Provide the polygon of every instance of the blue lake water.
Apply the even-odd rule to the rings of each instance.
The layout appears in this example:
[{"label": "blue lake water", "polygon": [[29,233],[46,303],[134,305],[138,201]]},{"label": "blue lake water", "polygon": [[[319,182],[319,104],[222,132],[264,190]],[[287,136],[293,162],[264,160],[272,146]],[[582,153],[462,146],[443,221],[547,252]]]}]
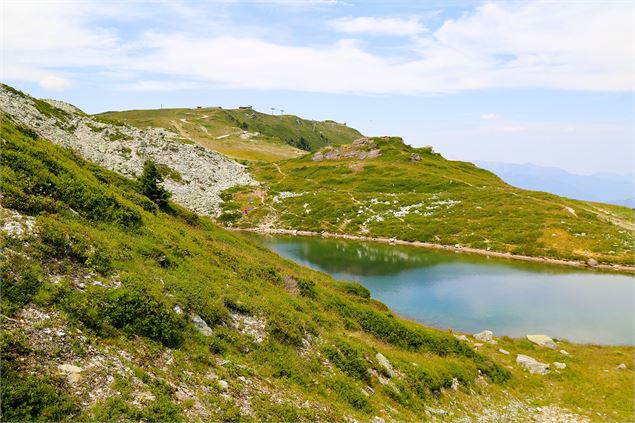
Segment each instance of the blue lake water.
[{"label": "blue lake water", "polygon": [[400,315],[432,326],[466,332],[476,332],[486,329],[492,330],[497,335],[521,337],[531,333],[542,333],[576,342],[621,345],[635,345],[634,324],[634,298],[635,276],[578,269],[570,267],[530,263],[412,247],[308,237],[271,236],[249,235],[254,239],[280,254],[299,263],[327,273],[340,280],[352,280],[360,282],[370,290],[372,297],[383,302]]}]

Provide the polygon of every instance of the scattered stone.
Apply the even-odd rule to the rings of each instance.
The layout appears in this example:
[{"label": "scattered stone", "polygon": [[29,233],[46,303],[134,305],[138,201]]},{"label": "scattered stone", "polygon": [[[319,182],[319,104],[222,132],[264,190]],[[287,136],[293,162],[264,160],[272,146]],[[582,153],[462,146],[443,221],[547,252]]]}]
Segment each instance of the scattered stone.
[{"label": "scattered stone", "polygon": [[539,362],[533,358],[525,355],[519,354],[517,357],[516,362],[522,366],[529,370],[530,374],[536,374],[543,375],[547,373],[549,369],[549,365],[544,363]]},{"label": "scattered stone", "polygon": [[493,332],[489,330],[484,330],[484,331],[474,334],[474,338],[480,341],[495,344],[493,343],[497,343],[493,338]]},{"label": "scattered stone", "polygon": [[385,371],[391,378],[396,376],[394,375],[396,375],[394,370],[391,364],[385,356],[380,353],[376,353],[376,358]]},{"label": "scattered stone", "polygon": [[419,162],[421,159],[420,155],[415,153],[412,153],[410,159],[411,162]]},{"label": "scattered stone", "polygon": [[458,340],[467,342],[469,341],[468,337],[464,335],[460,335],[454,334],[454,337]]},{"label": "scattered stone", "polygon": [[510,352],[506,350],[501,348],[502,349],[497,350],[501,353],[505,355],[509,355],[510,353]]},{"label": "scattered stone", "polygon": [[181,388],[179,388],[175,393],[175,397],[180,401],[186,401],[190,399],[191,397],[190,393]]},{"label": "scattered stone", "polygon": [[143,404],[148,403],[155,401],[156,397],[150,392],[144,391],[136,394],[135,393],[135,398],[136,402]]},{"label": "scattered stone", "polygon": [[455,391],[456,391],[459,389],[460,383],[458,379],[458,378],[455,377],[454,379],[453,377],[450,388]]},{"label": "scattered stone", "polygon": [[183,310],[182,309],[179,305],[175,305],[173,309],[175,313],[181,315],[179,314],[183,314]]},{"label": "scattered stone", "polygon": [[69,364],[63,364],[58,366],[58,370],[63,373],[67,375],[67,379],[70,384],[75,384],[81,380],[81,375],[80,373],[83,369],[77,366]]},{"label": "scattered stone", "polygon": [[568,366],[564,363],[558,362],[553,362],[553,366],[557,369],[564,369]]},{"label": "scattered stone", "polygon": [[592,258],[591,258],[587,260],[587,265],[591,267],[595,267],[599,265],[598,261]]},{"label": "scattered stone", "polygon": [[557,347],[556,343],[549,336],[540,334],[537,334],[533,335],[527,335],[527,339],[533,343],[538,345],[544,347],[552,349],[556,349]]},{"label": "scattered stone", "polygon": [[231,312],[230,314],[232,327],[243,335],[248,335],[253,337],[255,343],[262,343],[266,338],[267,334],[265,329],[266,325],[264,318],[256,316],[251,316],[243,313]]},{"label": "scattered stone", "polygon": [[478,348],[484,345],[483,343],[474,343],[473,346],[477,348]]},{"label": "scattered stone", "polygon": [[375,423],[385,423],[385,420],[382,418],[378,416],[374,416],[372,419],[372,422]]},{"label": "scattered stone", "polygon": [[617,370],[626,370],[627,368],[625,364],[623,363],[622,363],[617,366],[616,367]]},{"label": "scattered stone", "polygon": [[442,409],[434,408],[426,405],[425,408],[425,410],[426,414],[431,415],[429,414],[438,415],[446,415],[449,413],[448,412]]},{"label": "scattered stone", "polygon": [[221,379],[217,381],[219,387],[221,391],[227,391],[229,387],[229,385],[227,381]]},{"label": "scattered stone", "polygon": [[212,329],[208,326],[206,322],[199,316],[195,314],[190,315],[192,321],[195,325],[198,330],[204,335],[207,336],[211,336],[213,333]]},{"label": "scattered stone", "polygon": [[569,353],[565,350],[561,349],[559,352],[564,355],[569,355]]}]

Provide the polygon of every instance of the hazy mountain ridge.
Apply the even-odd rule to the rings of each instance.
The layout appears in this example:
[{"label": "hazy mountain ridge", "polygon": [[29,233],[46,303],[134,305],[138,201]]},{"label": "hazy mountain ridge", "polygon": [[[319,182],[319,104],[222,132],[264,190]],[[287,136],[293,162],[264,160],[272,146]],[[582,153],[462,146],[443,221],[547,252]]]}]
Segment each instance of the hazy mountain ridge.
[{"label": "hazy mountain ridge", "polygon": [[601,202],[635,208],[634,190],[635,186],[635,174],[624,174],[599,173],[588,175],[574,174],[559,168],[540,166],[529,164],[518,164],[475,161],[476,164],[495,173],[508,183],[520,188],[548,192],[562,196],[582,200]]}]

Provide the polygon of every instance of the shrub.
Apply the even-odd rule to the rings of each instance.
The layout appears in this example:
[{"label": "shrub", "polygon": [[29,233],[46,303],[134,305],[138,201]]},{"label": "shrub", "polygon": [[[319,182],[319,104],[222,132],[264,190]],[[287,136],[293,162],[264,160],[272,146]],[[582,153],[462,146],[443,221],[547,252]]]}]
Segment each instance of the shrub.
[{"label": "shrub", "polygon": [[338,340],[333,346],[329,345],[323,348],[323,352],[334,365],[348,375],[354,378],[367,381],[370,379],[370,374],[363,358],[360,352],[344,341]]},{"label": "shrub", "polygon": [[318,296],[315,287],[315,282],[305,279],[298,279],[298,286],[300,293],[300,295],[306,297],[314,299]]},{"label": "shrub", "polygon": [[42,284],[41,279],[40,267],[31,263],[25,257],[18,255],[12,255],[2,260],[0,267],[0,288],[2,300],[1,305],[2,312],[8,315],[13,315],[25,305],[30,302]]},{"label": "shrub", "polygon": [[170,348],[179,347],[183,341],[183,332],[185,325],[184,319],[172,311],[167,305],[160,302],[142,287],[135,286],[128,288],[121,288],[113,290],[108,294],[104,312],[104,316],[111,325],[128,333],[147,337],[157,341]]},{"label": "shrub", "polygon": [[368,412],[372,411],[370,403],[366,396],[362,394],[360,390],[354,386],[344,381],[338,380],[331,385],[339,397],[357,409]]},{"label": "shrub", "polygon": [[1,407],[0,412],[0,420],[4,422],[13,421],[64,421],[78,411],[78,406],[68,394],[62,390],[63,381],[52,378],[18,373],[3,361],[0,365],[3,380],[0,386]]}]

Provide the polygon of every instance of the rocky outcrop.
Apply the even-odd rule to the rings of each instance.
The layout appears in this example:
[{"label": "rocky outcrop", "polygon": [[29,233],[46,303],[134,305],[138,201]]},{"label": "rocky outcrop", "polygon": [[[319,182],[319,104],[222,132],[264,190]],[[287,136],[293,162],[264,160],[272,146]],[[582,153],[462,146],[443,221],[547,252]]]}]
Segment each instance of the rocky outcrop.
[{"label": "rocky outcrop", "polygon": [[154,160],[166,175],[164,185],[173,195],[173,201],[200,214],[215,216],[220,212],[221,201],[219,194],[224,190],[237,185],[259,185],[249,174],[244,166],[220,154],[198,146],[170,131],[158,128],[141,129],[104,121],[85,114],[75,107],[63,102],[51,100],[37,100],[5,86],[0,86],[0,110],[8,115],[15,121],[36,131],[39,136],[54,143],[71,149],[87,160],[128,177],[134,177],[140,173],[146,160]]},{"label": "rocky outcrop", "polygon": [[348,145],[344,145],[337,147],[327,147],[322,150],[315,153],[312,159],[314,161],[352,159],[358,159],[362,160],[367,159],[372,159],[381,156],[381,150],[379,149],[374,141],[368,138],[361,138]]}]

